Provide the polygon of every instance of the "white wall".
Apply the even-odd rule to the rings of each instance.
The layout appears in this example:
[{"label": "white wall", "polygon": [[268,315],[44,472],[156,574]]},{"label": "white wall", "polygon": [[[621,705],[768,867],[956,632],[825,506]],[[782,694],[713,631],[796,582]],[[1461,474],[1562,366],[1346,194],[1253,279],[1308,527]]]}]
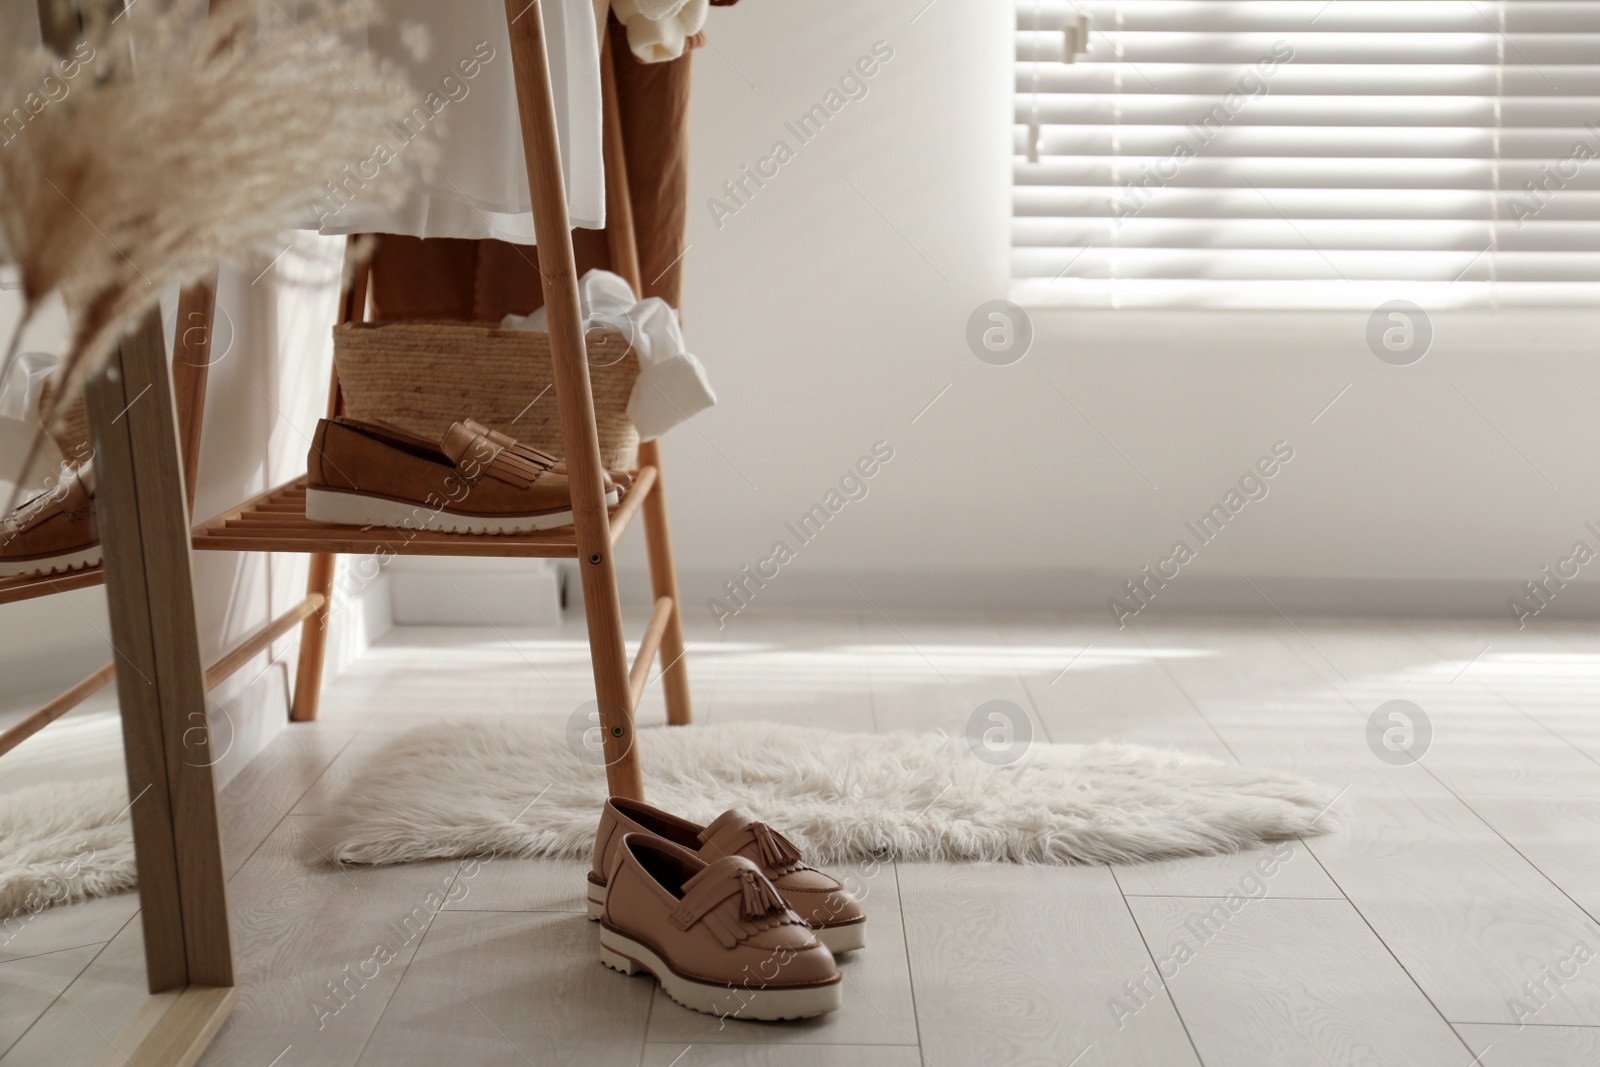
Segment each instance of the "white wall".
[{"label": "white wall", "polygon": [[[1142,566],[1168,554],[1184,523],[1214,502],[1278,439],[1292,443],[1296,457],[1149,609],[1268,610],[1245,576],[1287,610],[1506,612],[1505,600],[1582,538],[1600,548],[1582,522],[1600,518],[1593,342],[1594,312],[1437,313],[1431,354],[1407,369],[1381,364],[1364,344],[1365,313],[1039,312],[1033,352],[1007,369],[980,364],[963,341],[967,317],[979,303],[1007,293],[1012,5],[955,0],[887,5],[810,5],[747,4],[711,12],[711,47],[696,55],[686,327],[690,346],[708,365],[722,403],[664,442],[686,608],[697,613],[741,567],[766,556],[783,529],[879,438],[893,442],[896,458],[752,601],[751,612],[804,604],[866,609],[847,577],[875,602],[967,608],[1051,607],[1098,612]],[[878,39],[895,49],[861,101],[851,101],[720,229],[705,202],[777,140]],[[1600,607],[1583,589],[1567,588],[1551,610]],[[635,543],[629,561],[634,595],[642,559]],[[1351,389],[1312,426],[1313,417],[1348,384]]]},{"label": "white wall", "polygon": [[[223,271],[219,291],[195,510],[200,517],[212,516],[304,471],[309,438],[325,407],[343,239],[300,234],[273,267]],[[0,707],[17,707],[60,690],[110,658],[103,588],[0,606]],[[201,654],[209,663],[305,595],[306,563],[302,556],[198,552],[193,555]],[[273,644],[211,694],[216,744],[229,748],[218,770],[224,781],[285,727],[298,630]],[[356,655],[389,623],[386,578],[359,588],[364,596],[341,596],[331,632],[326,678]],[[61,319],[52,317],[25,338],[25,350],[59,351],[64,344]],[[9,339],[21,302],[15,292],[0,294],[0,336]],[[169,344],[176,312],[165,302]],[[13,758],[26,761],[28,741]],[[346,583],[344,593],[357,593],[358,583]]]}]

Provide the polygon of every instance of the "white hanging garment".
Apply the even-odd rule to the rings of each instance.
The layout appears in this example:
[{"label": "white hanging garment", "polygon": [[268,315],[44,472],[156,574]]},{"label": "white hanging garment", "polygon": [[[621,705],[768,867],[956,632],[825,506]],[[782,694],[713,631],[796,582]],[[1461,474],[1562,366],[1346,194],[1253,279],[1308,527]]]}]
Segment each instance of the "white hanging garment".
[{"label": "white hanging garment", "polygon": [[[434,238],[495,238],[523,245],[535,241],[505,9],[501,0],[378,0],[383,21],[369,30],[369,47],[405,70],[419,98],[408,119],[393,128],[398,152],[414,136],[439,138],[439,161],[431,178],[413,187],[397,208],[387,209],[332,190],[308,226],[327,234],[387,233]],[[541,0],[569,214],[574,227],[599,228],[604,226],[604,181],[602,155],[599,50],[592,0]]]}]

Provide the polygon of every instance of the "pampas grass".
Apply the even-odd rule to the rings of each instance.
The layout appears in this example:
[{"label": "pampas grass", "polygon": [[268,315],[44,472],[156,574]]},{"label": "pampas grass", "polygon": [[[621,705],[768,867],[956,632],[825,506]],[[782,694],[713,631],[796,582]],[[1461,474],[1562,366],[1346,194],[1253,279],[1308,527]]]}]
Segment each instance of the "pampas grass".
[{"label": "pampas grass", "polygon": [[327,198],[335,185],[378,206],[396,202],[408,179],[430,163],[434,144],[418,138],[373,167],[375,145],[398,140],[385,123],[402,115],[414,96],[402,75],[348,42],[369,16],[364,6],[317,0],[288,5],[300,17],[297,25],[273,0],[229,0],[207,17],[205,0],[178,0],[164,13],[154,4],[135,5],[115,22],[91,22],[80,73],[63,83],[54,53],[41,47],[7,59],[0,94],[0,111],[28,98],[52,73],[69,91],[44,107],[0,151],[0,233],[6,257],[20,265],[28,320],[44,295],[59,289],[71,314],[72,339],[42,421],[49,427],[167,285],[193,282],[223,262],[239,264],[278,252],[280,231],[312,221],[311,202]]}]

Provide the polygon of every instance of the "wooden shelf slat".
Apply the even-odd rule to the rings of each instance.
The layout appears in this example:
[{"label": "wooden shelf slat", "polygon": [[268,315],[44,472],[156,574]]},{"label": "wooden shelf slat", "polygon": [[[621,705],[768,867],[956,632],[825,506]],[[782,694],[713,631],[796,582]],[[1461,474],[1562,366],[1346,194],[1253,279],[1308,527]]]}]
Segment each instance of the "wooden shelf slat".
[{"label": "wooden shelf slat", "polygon": [[102,584],[105,579],[100,565],[96,565],[71,572],[46,576],[22,575],[0,579],[0,605]]},{"label": "wooden shelf slat", "polygon": [[[196,550],[363,554],[382,552],[396,555],[502,557],[576,558],[577,550],[573,527],[522,534],[459,534],[388,527],[360,527],[318,523],[305,519],[305,480],[303,476],[192,528],[192,543]],[[655,468],[646,466],[636,472],[633,483],[619,504],[609,510],[613,544],[630,524],[657,480]]]}]

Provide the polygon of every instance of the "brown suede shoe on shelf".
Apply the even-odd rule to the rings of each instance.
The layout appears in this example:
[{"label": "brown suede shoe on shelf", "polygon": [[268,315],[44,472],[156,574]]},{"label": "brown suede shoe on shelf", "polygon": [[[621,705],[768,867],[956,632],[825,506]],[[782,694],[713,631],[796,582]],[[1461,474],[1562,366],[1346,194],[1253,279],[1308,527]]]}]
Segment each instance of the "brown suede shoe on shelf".
[{"label": "brown suede shoe on shelf", "polygon": [[687,849],[647,833],[625,834],[608,872],[609,890],[601,919],[601,960],[605,965],[630,975],[645,970],[654,976],[668,996],[687,1008],[724,1017],[760,1020],[807,1018],[838,1009],[841,1003],[841,979],[831,953],[789,907],[756,865],[740,855],[707,862]]},{"label": "brown suede shoe on shelf", "polygon": [[837,879],[804,863],[802,854],[786,838],[750,815],[736,809],[725,812],[708,826],[701,826],[641,802],[613,796],[603,807],[588,880],[588,915],[597,920],[604,910],[608,886],[606,875],[620,849],[623,837],[630,833],[644,833],[660,837],[692,851],[707,862],[726,856],[741,856],[757,864],[790,905],[811,928],[819,940],[836,955],[865,947],[866,916],[859,902]]},{"label": "brown suede shoe on shelf", "polygon": [[[498,534],[527,532],[569,526],[573,521],[567,478],[551,471],[555,459],[496,433],[506,444],[498,443],[485,428],[470,420],[453,423],[438,446],[390,426],[341,418],[319,422],[308,457],[307,519],[343,525],[404,527],[448,532]],[[607,489],[606,504],[616,504],[619,492],[613,487]]]},{"label": "brown suede shoe on shelf", "polygon": [[0,577],[23,575],[45,575],[75,571],[101,562],[101,547],[94,504],[92,469],[63,466],[58,483],[50,489],[27,500],[0,523]]},{"label": "brown suede shoe on shelf", "polygon": [[[530,446],[522,444],[507,435],[488,428],[472,419],[466,419],[461,423],[469,430],[487,437],[490,442],[544,467],[553,473],[565,476],[568,472],[565,460],[554,457]],[[625,490],[632,485],[632,475],[626,472],[606,470],[602,472],[604,486],[608,493],[615,489]]]}]

